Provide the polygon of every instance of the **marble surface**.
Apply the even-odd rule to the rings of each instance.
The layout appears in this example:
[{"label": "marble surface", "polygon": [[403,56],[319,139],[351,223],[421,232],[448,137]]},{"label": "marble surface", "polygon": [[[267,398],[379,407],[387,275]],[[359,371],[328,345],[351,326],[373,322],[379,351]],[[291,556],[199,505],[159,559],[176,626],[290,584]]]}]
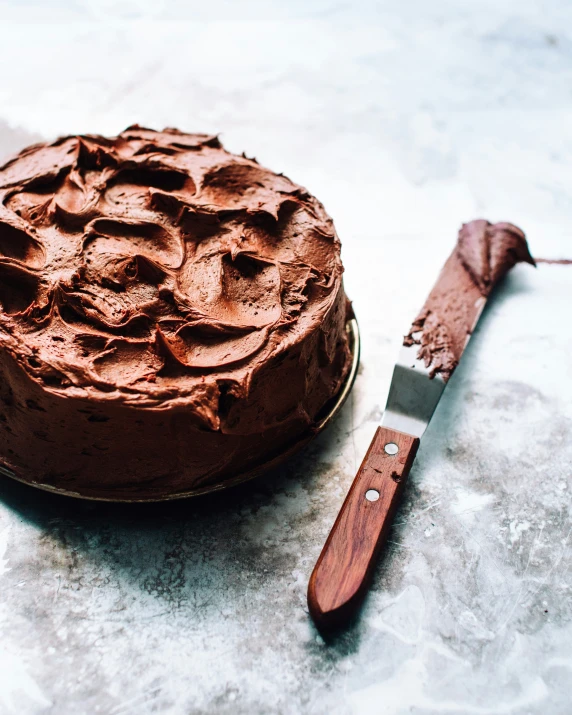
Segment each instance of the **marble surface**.
[{"label": "marble surface", "polygon": [[130,508],[70,501],[0,480],[0,713],[8,715],[129,714],[377,714],[564,715],[571,712],[572,642],[571,549],[572,379],[572,266],[519,266],[494,295],[425,436],[389,544],[359,621],[327,643],[309,621],[304,595],[310,571],[381,415],[398,344],[453,244],[459,223],[475,217],[514,221],[527,232],[535,256],[572,258],[572,5],[564,0],[345,2],[337,0],[170,2],[155,0],[0,0],[0,154],[4,156],[37,139],[67,132],[116,132],[132,122],[219,133],[230,150],[243,151],[311,188],[334,216],[343,244],[347,288],[360,320],[363,339],[362,367],[352,396],[335,424],[300,455],[267,477],[224,495],[179,504]]}]

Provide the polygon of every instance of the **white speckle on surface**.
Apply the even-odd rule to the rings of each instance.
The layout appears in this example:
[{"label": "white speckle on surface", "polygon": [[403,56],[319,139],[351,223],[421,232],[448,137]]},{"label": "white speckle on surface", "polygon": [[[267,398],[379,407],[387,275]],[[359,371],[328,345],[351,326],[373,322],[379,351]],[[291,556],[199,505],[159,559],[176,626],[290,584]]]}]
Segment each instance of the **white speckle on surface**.
[{"label": "white speckle on surface", "polygon": [[229,150],[243,152],[306,186],[327,206],[342,240],[346,287],[359,320],[362,336],[362,367],[350,399],[336,422],[307,449],[275,472],[239,490],[179,504],[133,507],[75,502],[0,479],[0,713],[22,715],[135,714],[310,715],[536,715],[569,714],[572,629],[570,494],[572,475],[572,323],[564,317],[572,302],[572,266],[518,266],[495,291],[423,439],[382,559],[360,617],[347,631],[327,639],[316,632],[305,605],[308,577],[380,419],[399,345],[451,249],[460,223],[477,217],[512,221],[526,230],[534,256],[572,259],[572,4],[563,0],[380,3],[325,0],[213,0],[209,3],[93,0],[4,1],[1,6],[0,158],[42,138],[69,132],[117,133],[130,123],[218,133]]},{"label": "white speckle on surface", "polygon": [[456,499],[451,505],[451,509],[452,513],[458,516],[467,516],[476,514],[482,510],[494,501],[494,494],[482,494],[471,492],[461,488],[456,490],[455,495]]},{"label": "white speckle on surface", "polygon": [[409,586],[396,597],[388,599],[378,599],[378,604],[376,608],[377,614],[369,617],[368,624],[374,629],[386,632],[406,645],[413,645],[420,642],[425,611],[425,601],[421,590],[416,586]]},{"label": "white speckle on surface", "polygon": [[519,540],[522,533],[527,530],[531,528],[531,523],[526,520],[519,523],[515,520],[510,522],[509,527],[509,536],[511,544],[513,544]]},{"label": "white speckle on surface", "polygon": [[17,652],[5,650],[0,644],[0,711],[4,715],[19,715],[25,712],[42,712],[52,704],[43,692],[29,671],[29,667],[24,662]]},{"label": "white speckle on surface", "polygon": [[543,680],[537,677],[525,685],[520,695],[509,701],[492,702],[490,706],[475,705],[461,700],[434,699],[427,693],[430,677],[426,668],[420,659],[411,659],[402,664],[398,671],[389,679],[381,683],[372,685],[349,697],[353,712],[362,715],[377,715],[420,711],[424,712],[447,713],[473,715],[503,715],[518,712],[526,712],[527,708],[534,707],[547,696],[547,687]]},{"label": "white speckle on surface", "polygon": [[8,524],[0,533],[0,578],[9,571],[7,554],[8,548],[8,542],[10,531],[10,527]]}]

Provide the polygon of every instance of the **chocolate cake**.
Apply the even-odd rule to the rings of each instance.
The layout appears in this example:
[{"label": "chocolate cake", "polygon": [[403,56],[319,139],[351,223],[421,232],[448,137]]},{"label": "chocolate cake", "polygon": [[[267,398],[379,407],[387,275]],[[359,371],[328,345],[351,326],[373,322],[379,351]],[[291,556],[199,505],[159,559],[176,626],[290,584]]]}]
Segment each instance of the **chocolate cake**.
[{"label": "chocolate cake", "polygon": [[167,129],[160,133],[134,125],[116,137],[71,136],[27,148],[0,169],[0,466],[20,479],[85,496],[115,499],[145,499],[177,494],[220,483],[273,458],[309,433],[346,378],[351,360],[345,328],[350,309],[343,290],[340,245],[331,220],[320,203],[299,185],[260,166],[256,160],[226,152],[216,137]]}]

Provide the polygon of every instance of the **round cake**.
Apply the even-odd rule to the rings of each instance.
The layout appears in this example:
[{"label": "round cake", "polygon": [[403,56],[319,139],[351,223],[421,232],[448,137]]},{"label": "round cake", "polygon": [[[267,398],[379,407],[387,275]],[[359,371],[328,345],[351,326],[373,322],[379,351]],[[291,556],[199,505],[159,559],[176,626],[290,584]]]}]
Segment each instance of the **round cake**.
[{"label": "round cake", "polygon": [[345,327],[351,310],[343,289],[339,239],[322,205],[304,189],[246,157],[227,153],[216,137],[167,129],[160,133],[133,125],[117,137],[71,136],[27,148],[0,169],[0,469],[25,481],[89,497],[115,499],[153,499],[217,485],[276,457],[309,434],[347,377],[351,359]]}]

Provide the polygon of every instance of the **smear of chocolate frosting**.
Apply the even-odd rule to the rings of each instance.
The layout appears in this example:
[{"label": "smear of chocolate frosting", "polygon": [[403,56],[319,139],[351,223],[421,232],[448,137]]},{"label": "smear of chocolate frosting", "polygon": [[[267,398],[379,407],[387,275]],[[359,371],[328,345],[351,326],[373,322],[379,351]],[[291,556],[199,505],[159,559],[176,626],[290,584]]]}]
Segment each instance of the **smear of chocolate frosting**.
[{"label": "smear of chocolate frosting", "polygon": [[312,426],[319,409],[336,393],[348,370],[349,356],[344,328],[347,309],[341,278],[340,245],[331,220],[318,201],[283,175],[272,173],[252,159],[227,153],[215,136],[185,134],[172,128],[157,132],[134,125],[116,137],[72,136],[27,148],[0,170],[0,378],[4,409],[0,417],[0,457],[26,479],[50,479],[71,489],[92,493],[131,488],[142,491],[185,488],[235,472]]},{"label": "smear of chocolate frosting", "polygon": [[552,265],[572,265],[572,259],[553,259],[541,258],[535,257],[535,261],[538,265],[538,263],[542,263]]},{"label": "smear of chocolate frosting", "polygon": [[446,381],[450,378],[458,363],[485,301],[494,287],[515,264],[521,261],[536,265],[528,249],[525,233],[512,224],[504,222],[493,224],[481,219],[464,224],[459,232],[457,245],[442,269],[441,273],[425,304],[404,340],[406,346],[419,345],[418,357],[430,368],[431,378],[438,374]]}]

